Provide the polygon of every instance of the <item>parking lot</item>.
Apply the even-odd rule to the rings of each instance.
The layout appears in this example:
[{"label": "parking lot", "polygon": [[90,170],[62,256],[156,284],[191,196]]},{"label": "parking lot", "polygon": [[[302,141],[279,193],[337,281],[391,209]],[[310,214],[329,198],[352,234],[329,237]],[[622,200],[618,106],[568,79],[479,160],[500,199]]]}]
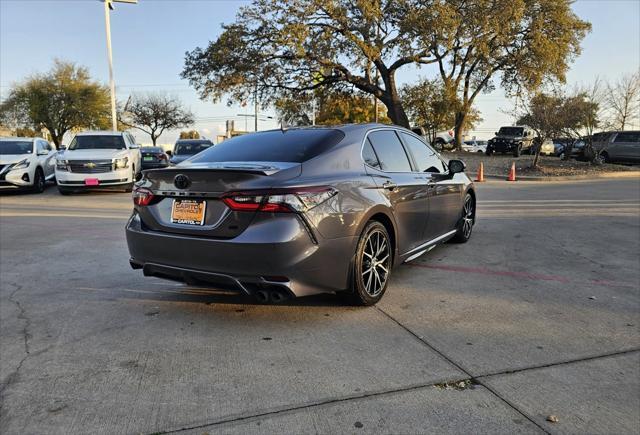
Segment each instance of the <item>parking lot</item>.
[{"label": "parking lot", "polygon": [[334,295],[305,298],[279,305],[264,305],[219,291],[149,278],[129,268],[124,228],[131,206],[130,193],[100,193],[61,197],[52,185],[41,195],[7,195],[0,197],[0,349],[1,433],[9,433],[259,433],[416,433],[420,432],[449,433],[638,433],[640,426],[640,181],[635,179],[570,182],[490,182],[478,186],[478,219],[471,241],[465,245],[444,245],[395,270],[387,294],[375,308],[344,307]]}]

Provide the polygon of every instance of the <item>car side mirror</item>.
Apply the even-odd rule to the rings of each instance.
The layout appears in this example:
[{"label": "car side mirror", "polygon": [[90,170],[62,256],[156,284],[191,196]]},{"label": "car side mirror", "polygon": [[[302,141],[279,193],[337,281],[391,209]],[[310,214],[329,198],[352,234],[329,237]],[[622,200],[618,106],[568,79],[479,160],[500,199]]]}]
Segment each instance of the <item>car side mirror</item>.
[{"label": "car side mirror", "polygon": [[37,156],[45,156],[49,154],[49,151],[38,151],[37,154]]},{"label": "car side mirror", "polygon": [[140,149],[140,146],[137,144],[131,144],[130,147],[130,149]]},{"label": "car side mirror", "polygon": [[164,153],[169,157],[173,156],[172,155],[172,151],[169,150]]},{"label": "car side mirror", "polygon": [[497,136],[500,134],[498,132],[494,132],[494,135]]},{"label": "car side mirror", "polygon": [[466,168],[466,164],[461,160],[460,160],[452,159],[454,160],[450,160],[448,164],[450,173],[453,175],[453,174],[460,173],[464,172]]}]

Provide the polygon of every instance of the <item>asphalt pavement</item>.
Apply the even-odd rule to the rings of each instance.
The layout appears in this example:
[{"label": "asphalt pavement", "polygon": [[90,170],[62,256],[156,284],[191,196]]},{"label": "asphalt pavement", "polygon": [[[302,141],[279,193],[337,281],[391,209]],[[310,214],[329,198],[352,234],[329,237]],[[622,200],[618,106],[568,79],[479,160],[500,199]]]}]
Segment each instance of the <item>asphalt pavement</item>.
[{"label": "asphalt pavement", "polygon": [[396,269],[382,303],[370,308],[345,307],[332,295],[303,298],[281,305],[264,305],[220,291],[149,278],[130,268],[123,229],[131,207],[130,194],[100,193],[63,197],[51,186],[43,195],[5,195],[0,198],[0,434],[275,433],[640,433],[640,179],[574,182],[489,182],[478,186],[478,219],[471,242],[464,245],[446,244]]}]

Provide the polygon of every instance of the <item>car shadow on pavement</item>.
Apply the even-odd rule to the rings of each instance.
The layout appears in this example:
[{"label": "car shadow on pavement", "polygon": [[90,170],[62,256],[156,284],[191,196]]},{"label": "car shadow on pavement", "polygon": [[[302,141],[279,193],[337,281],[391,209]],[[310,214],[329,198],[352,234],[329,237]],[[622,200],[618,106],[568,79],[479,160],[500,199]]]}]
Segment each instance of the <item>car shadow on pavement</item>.
[{"label": "car shadow on pavement", "polygon": [[133,297],[137,300],[143,299],[151,301],[164,302],[172,302],[199,303],[207,305],[215,304],[234,305],[261,306],[298,306],[302,307],[349,306],[348,301],[342,295],[329,293],[288,299],[281,302],[262,302],[255,297],[232,291],[222,290],[214,287],[200,286],[187,286],[183,287],[177,286],[170,289],[155,289],[151,290],[147,289],[125,289],[127,293],[135,293],[139,292],[139,297]]}]

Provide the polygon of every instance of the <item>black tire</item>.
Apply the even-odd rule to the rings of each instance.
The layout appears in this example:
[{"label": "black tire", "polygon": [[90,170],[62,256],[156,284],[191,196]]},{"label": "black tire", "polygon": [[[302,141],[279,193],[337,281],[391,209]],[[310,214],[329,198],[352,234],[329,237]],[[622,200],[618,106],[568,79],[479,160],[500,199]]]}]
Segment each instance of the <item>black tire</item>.
[{"label": "black tire", "polygon": [[32,190],[35,193],[40,193],[44,192],[46,185],[46,181],[42,169],[38,167],[35,172]]},{"label": "black tire", "polygon": [[436,150],[441,152],[445,150],[445,142],[441,139],[436,139],[434,143],[434,147]]},{"label": "black tire", "polygon": [[491,156],[493,152],[493,150],[489,148],[487,148],[485,153],[487,156]]},{"label": "black tire", "polygon": [[522,150],[522,146],[520,145],[518,145],[513,152],[513,156],[516,157],[520,157]]},{"label": "black tire", "polygon": [[73,191],[67,188],[62,187],[58,186],[58,190],[60,194],[65,196],[69,195],[74,192]]},{"label": "black tire", "polygon": [[599,154],[601,155],[600,156],[601,162],[606,164],[611,162],[610,158],[607,152],[603,152]]},{"label": "black tire", "polygon": [[457,231],[451,241],[455,243],[466,243],[470,239],[475,221],[475,199],[470,193],[466,193],[465,199],[460,220],[457,227]]},{"label": "black tire", "polygon": [[390,238],[384,225],[377,221],[369,221],[365,227],[358,242],[352,268],[352,282],[350,291],[347,293],[349,301],[354,305],[369,306],[376,304],[383,296],[388,284],[393,262],[393,251]]}]

